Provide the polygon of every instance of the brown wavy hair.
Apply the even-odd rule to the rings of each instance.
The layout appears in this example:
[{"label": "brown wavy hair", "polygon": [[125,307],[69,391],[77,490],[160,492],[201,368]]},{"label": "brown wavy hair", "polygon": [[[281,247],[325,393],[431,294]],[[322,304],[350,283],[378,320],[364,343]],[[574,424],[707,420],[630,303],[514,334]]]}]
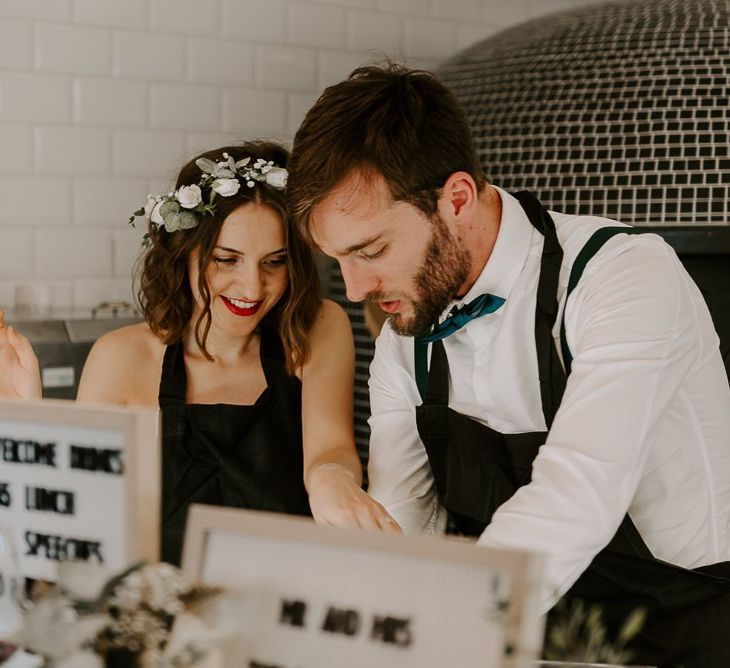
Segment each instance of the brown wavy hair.
[{"label": "brown wavy hair", "polygon": [[[286,358],[287,368],[290,373],[305,363],[309,355],[308,334],[320,305],[319,280],[312,251],[289,221],[283,192],[262,182],[257,182],[252,189],[243,184],[236,195],[228,197],[218,196],[215,200],[215,213],[204,216],[197,227],[169,233],[161,226],[149,223],[150,244],[138,263],[139,287],[137,297],[143,316],[154,333],[167,345],[180,340],[193,315],[194,299],[189,281],[188,266],[191,253],[198,250],[198,290],[204,302],[202,312],[194,324],[195,340],[205,356],[212,359],[205,346],[211,325],[211,296],[205,277],[223,222],[234,211],[249,202],[269,206],[281,216],[287,250],[288,285],[283,295],[262,323],[277,323]],[[259,158],[286,168],[289,155],[287,150],[279,144],[260,141],[210,150],[195,157],[180,170],[175,188],[198,183],[202,174],[195,161],[201,157],[220,162],[224,152],[238,161],[248,156],[254,161]]]}]

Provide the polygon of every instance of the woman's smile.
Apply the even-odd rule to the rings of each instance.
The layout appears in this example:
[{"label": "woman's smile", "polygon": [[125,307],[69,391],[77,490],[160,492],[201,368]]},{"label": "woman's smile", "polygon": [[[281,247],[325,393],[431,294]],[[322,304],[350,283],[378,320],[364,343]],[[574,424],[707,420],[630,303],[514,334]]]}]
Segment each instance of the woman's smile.
[{"label": "woman's smile", "polygon": [[263,303],[263,300],[260,300],[251,302],[227,297],[220,295],[221,300],[231,312],[238,316],[250,316],[255,314],[259,309]]}]

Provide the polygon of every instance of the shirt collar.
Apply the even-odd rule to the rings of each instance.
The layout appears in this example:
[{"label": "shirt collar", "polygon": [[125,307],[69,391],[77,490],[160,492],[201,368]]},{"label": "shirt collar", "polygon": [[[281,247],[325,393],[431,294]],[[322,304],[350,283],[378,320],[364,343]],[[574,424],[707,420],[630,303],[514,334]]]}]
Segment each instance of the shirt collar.
[{"label": "shirt collar", "polygon": [[507,300],[528,257],[532,238],[533,227],[518,200],[499,187],[493,186],[500,196],[502,203],[501,221],[496,241],[489,258],[474,284],[462,299],[453,301],[444,312],[445,317],[453,307],[468,303],[482,294],[490,293]]}]

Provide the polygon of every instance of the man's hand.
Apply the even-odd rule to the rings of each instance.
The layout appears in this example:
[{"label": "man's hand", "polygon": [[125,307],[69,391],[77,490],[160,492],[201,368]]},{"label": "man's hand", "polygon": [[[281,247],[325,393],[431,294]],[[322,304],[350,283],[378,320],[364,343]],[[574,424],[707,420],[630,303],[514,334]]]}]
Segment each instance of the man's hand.
[{"label": "man's hand", "polygon": [[382,506],[360,488],[349,471],[340,465],[333,463],[322,463],[309,474],[309,501],[314,519],[319,523],[339,527],[350,527],[390,533],[402,533],[401,528]]},{"label": "man's hand", "polygon": [[38,361],[29,340],[4,322],[4,312],[0,308],[0,397],[16,399],[36,399],[41,398],[42,388]]}]

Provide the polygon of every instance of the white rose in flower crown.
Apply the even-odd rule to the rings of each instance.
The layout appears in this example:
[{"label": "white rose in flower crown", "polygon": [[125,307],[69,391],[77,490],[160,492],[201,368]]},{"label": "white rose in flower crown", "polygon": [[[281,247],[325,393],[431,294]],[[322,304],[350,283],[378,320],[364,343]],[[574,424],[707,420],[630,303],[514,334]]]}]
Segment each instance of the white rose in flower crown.
[{"label": "white rose in flower crown", "polygon": [[149,197],[144,207],[144,212],[147,219],[152,223],[159,225],[163,224],[164,220],[160,214],[160,209],[162,202],[161,200],[155,197]]},{"label": "white rose in flower crown", "polygon": [[160,212],[162,202],[158,202],[153,209],[151,213],[150,220],[153,223],[159,225],[164,225],[164,220]]},{"label": "white rose in flower crown", "polygon": [[224,179],[218,179],[213,182],[211,187],[215,192],[224,197],[234,196],[240,188],[240,183],[238,179],[234,178],[226,178]]},{"label": "white rose in flower crown", "polygon": [[273,167],[265,174],[265,180],[267,184],[275,188],[283,190],[286,186],[288,176],[288,172],[285,168]]},{"label": "white rose in flower crown", "polygon": [[202,193],[200,187],[197,185],[191,185],[189,186],[183,186],[178,189],[176,197],[178,201],[183,208],[192,209],[202,202]]}]

